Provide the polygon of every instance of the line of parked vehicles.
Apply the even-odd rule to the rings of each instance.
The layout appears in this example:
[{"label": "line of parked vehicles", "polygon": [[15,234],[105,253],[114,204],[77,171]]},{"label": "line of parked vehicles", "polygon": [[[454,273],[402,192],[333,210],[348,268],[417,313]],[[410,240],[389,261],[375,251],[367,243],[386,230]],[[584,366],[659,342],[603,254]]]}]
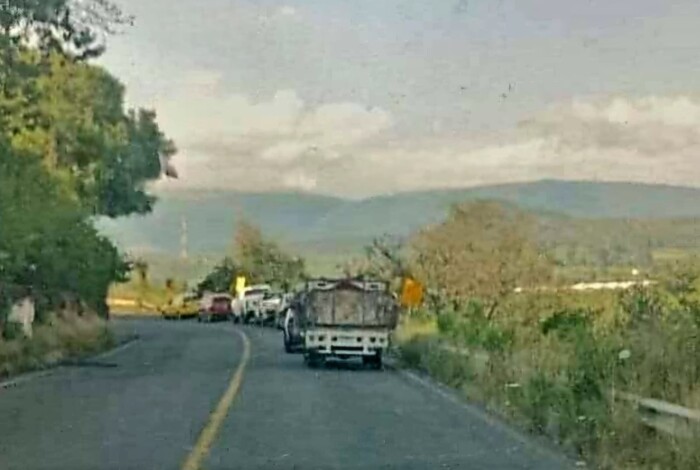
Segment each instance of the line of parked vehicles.
[{"label": "line of parked vehicles", "polygon": [[196,318],[200,322],[228,321],[266,326],[275,326],[282,331],[284,350],[288,353],[302,353],[308,367],[319,367],[329,358],[347,359],[358,357],[368,366],[381,368],[383,355],[389,347],[391,334],[397,325],[398,317],[398,302],[385,281],[349,278],[337,279],[319,278],[309,280],[300,284],[290,293],[274,291],[269,285],[253,285],[245,288],[235,296],[225,293],[205,293],[200,299],[194,294],[184,294],[173,300],[162,312],[164,318]]},{"label": "line of parked vehicles", "polygon": [[198,322],[232,321],[238,323],[249,323],[261,325],[281,325],[284,313],[291,297],[291,294],[273,290],[271,286],[263,284],[245,287],[237,296],[233,296],[228,293],[220,293],[205,292],[201,297],[193,292],[178,295],[170,302],[161,308],[161,313],[164,319],[181,319],[196,318]]}]

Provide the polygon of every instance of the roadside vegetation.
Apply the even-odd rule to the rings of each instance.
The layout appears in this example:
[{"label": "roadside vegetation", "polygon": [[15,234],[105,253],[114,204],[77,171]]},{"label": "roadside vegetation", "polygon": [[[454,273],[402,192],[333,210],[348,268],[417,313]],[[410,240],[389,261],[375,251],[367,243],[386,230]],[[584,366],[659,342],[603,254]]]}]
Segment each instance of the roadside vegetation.
[{"label": "roadside vegetation", "polygon": [[35,328],[31,338],[24,337],[19,330],[13,329],[6,333],[6,338],[0,342],[0,379],[24,372],[57,365],[67,360],[77,359],[94,354],[114,346],[115,339],[105,320],[94,314],[79,315],[64,313],[57,315],[52,315]]},{"label": "roadside vegetation", "polygon": [[427,291],[423,307],[406,313],[395,336],[400,360],[405,366],[421,370],[527,429],[545,435],[597,467],[607,469],[700,469],[700,452],[696,438],[672,436],[643,425],[633,405],[618,398],[625,392],[675,403],[690,408],[700,409],[700,262],[694,259],[646,266],[657,284],[623,291],[574,291],[566,287],[569,279],[557,278],[557,257],[538,241],[537,220],[516,208],[491,202],[475,202],[456,206],[446,221],[419,231],[405,243],[379,241],[367,249],[367,256],[348,266],[347,272],[369,272],[387,277],[412,276],[425,284]]},{"label": "roadside vegetation", "polygon": [[285,252],[278,244],[264,237],[262,231],[254,225],[246,221],[240,221],[233,239],[233,255],[224,257],[204,279],[198,284],[197,289],[200,294],[205,291],[216,292],[230,292],[237,276],[245,276],[247,285],[264,283],[271,285],[275,289],[289,291],[296,284],[306,277],[306,269],[303,259]]},{"label": "roadside vegetation", "polygon": [[[144,189],[147,182],[157,178],[176,148],[159,130],[153,111],[124,109],[124,87],[106,71],[90,62],[104,51],[104,37],[131,20],[106,0],[68,1],[0,1],[0,351],[0,370],[9,373],[39,365],[42,357],[78,353],[109,344],[98,317],[108,316],[106,298],[110,284],[127,279],[130,265],[113,244],[94,229],[93,219],[98,216],[114,217],[150,211],[155,201]],[[30,297],[36,305],[36,334],[33,339],[17,338],[16,327],[7,320],[14,302]]]}]

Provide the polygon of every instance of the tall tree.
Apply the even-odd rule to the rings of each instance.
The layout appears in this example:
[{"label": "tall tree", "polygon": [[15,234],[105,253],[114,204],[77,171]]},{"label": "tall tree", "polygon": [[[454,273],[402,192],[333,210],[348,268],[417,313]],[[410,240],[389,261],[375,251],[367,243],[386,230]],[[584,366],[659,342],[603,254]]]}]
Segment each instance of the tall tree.
[{"label": "tall tree", "polygon": [[247,276],[250,282],[262,282],[269,283],[281,288],[287,289],[305,277],[305,267],[303,259],[287,254],[275,243],[264,238],[260,229],[247,221],[240,221],[234,239],[234,256],[239,266],[241,272]]},{"label": "tall tree", "polygon": [[118,6],[109,0],[3,0],[0,4],[0,33],[13,44],[36,47],[41,50],[56,51],[82,60],[98,56],[104,52],[104,35],[114,33],[121,25],[132,24],[133,18],[124,14]]},{"label": "tall tree", "polygon": [[416,255],[416,272],[429,286],[442,290],[449,298],[458,299],[478,298],[486,304],[488,315],[492,315],[502,299],[514,292],[515,288],[537,285],[550,275],[549,264],[540,256],[532,232],[535,224],[527,215],[513,208],[506,207],[496,202],[483,201],[454,206],[446,222],[421,230],[411,243]]},{"label": "tall tree", "polygon": [[[99,52],[95,45],[100,31],[109,30],[110,24],[126,21],[120,11],[104,0],[68,1],[64,0],[32,1],[11,0],[0,11],[0,24],[3,32],[0,37],[0,130],[17,150],[42,156],[47,167],[81,202],[86,212],[114,217],[132,213],[143,213],[151,210],[154,199],[145,193],[145,183],[160,176],[163,162],[167,166],[170,158],[175,152],[175,145],[159,130],[154,112],[145,110],[125,111],[123,85],[103,69],[83,61],[85,54],[93,55]],[[73,20],[77,11],[79,19]]]},{"label": "tall tree", "polygon": [[110,0],[0,0],[0,315],[12,300],[29,292],[38,300],[50,303],[64,293],[75,294],[98,311],[106,311],[105,299],[109,283],[124,278],[127,266],[111,242],[98,234],[87,216],[94,215],[116,216],[150,211],[154,199],[145,192],[146,183],[160,176],[162,162],[168,163],[176,148],[159,129],[153,112],[144,110],[125,111],[123,86],[105,70],[88,62],[104,51],[104,37],[130,21]]},{"label": "tall tree", "polygon": [[175,145],[159,130],[154,112],[144,110],[124,112],[124,87],[103,69],[87,64],[73,61],[55,53],[45,58],[38,57],[36,53],[27,52],[22,55],[25,64],[41,63],[37,66],[40,71],[32,81],[33,87],[25,84],[23,90],[0,96],[0,109],[6,109],[4,130],[16,149],[42,156],[47,167],[82,201],[86,210],[93,214],[103,214],[113,217],[135,212],[142,213],[150,211],[154,200],[145,193],[145,182],[160,177],[162,161],[167,161],[175,152]]},{"label": "tall tree", "polygon": [[107,311],[104,302],[110,282],[124,278],[127,267],[114,246],[98,233],[84,217],[77,202],[58,186],[37,158],[30,155],[18,155],[0,138],[0,321],[10,302],[30,293],[35,299],[51,305],[65,293],[75,294],[99,312]]}]

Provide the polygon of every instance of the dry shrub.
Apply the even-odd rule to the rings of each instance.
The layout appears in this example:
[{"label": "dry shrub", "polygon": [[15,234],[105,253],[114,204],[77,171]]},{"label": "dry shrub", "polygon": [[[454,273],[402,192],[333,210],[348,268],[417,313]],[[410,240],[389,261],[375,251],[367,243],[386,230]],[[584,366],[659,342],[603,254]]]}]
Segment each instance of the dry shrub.
[{"label": "dry shrub", "polygon": [[35,326],[33,338],[19,338],[9,341],[0,340],[0,378],[31,370],[51,366],[69,357],[79,357],[96,353],[110,347],[114,344],[114,339],[105,321],[96,315],[88,314],[81,316],[70,313],[65,313],[60,316],[54,315],[50,316],[45,323]]},{"label": "dry shrub", "polygon": [[[413,339],[400,346],[403,364],[426,371],[442,382],[467,391],[471,398],[476,398],[535,432],[545,434],[601,468],[644,469],[700,469],[700,447],[692,445],[698,440],[671,437],[643,426],[636,410],[626,403],[610,404],[610,392],[614,382],[616,389],[697,408],[700,395],[700,350],[698,312],[695,304],[668,298],[667,292],[640,289],[616,296],[613,303],[609,292],[599,295],[543,295],[538,298],[523,296],[507,305],[525,310],[501,311],[497,317],[489,320],[467,303],[463,311],[444,312],[437,318],[438,334]],[[481,352],[488,351],[485,367],[475,364]],[[454,351],[467,350],[468,354],[455,354],[442,348],[447,341]],[[621,359],[619,353],[624,350],[630,351],[629,359]]]}]

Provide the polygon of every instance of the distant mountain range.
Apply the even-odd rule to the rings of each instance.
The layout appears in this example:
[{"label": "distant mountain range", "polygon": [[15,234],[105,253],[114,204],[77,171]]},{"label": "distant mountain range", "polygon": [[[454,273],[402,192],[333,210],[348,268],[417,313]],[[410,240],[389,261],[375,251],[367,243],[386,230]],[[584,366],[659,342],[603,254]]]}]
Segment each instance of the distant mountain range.
[{"label": "distant mountain range", "polygon": [[194,191],[162,194],[153,213],[147,216],[98,221],[98,226],[128,251],[177,255],[181,248],[182,220],[186,221],[188,251],[193,254],[216,254],[225,252],[230,248],[237,218],[242,216],[260,226],[265,233],[284,243],[305,252],[342,250],[355,251],[374,237],[384,234],[407,235],[424,225],[442,220],[453,203],[477,199],[494,199],[506,201],[537,212],[550,212],[579,218],[631,218],[646,219],[700,217],[700,189],[683,187],[625,183],[576,182],[550,180],[529,183],[507,184],[471,188],[401,193],[374,197],[356,201],[306,193],[245,193],[218,191]]}]

